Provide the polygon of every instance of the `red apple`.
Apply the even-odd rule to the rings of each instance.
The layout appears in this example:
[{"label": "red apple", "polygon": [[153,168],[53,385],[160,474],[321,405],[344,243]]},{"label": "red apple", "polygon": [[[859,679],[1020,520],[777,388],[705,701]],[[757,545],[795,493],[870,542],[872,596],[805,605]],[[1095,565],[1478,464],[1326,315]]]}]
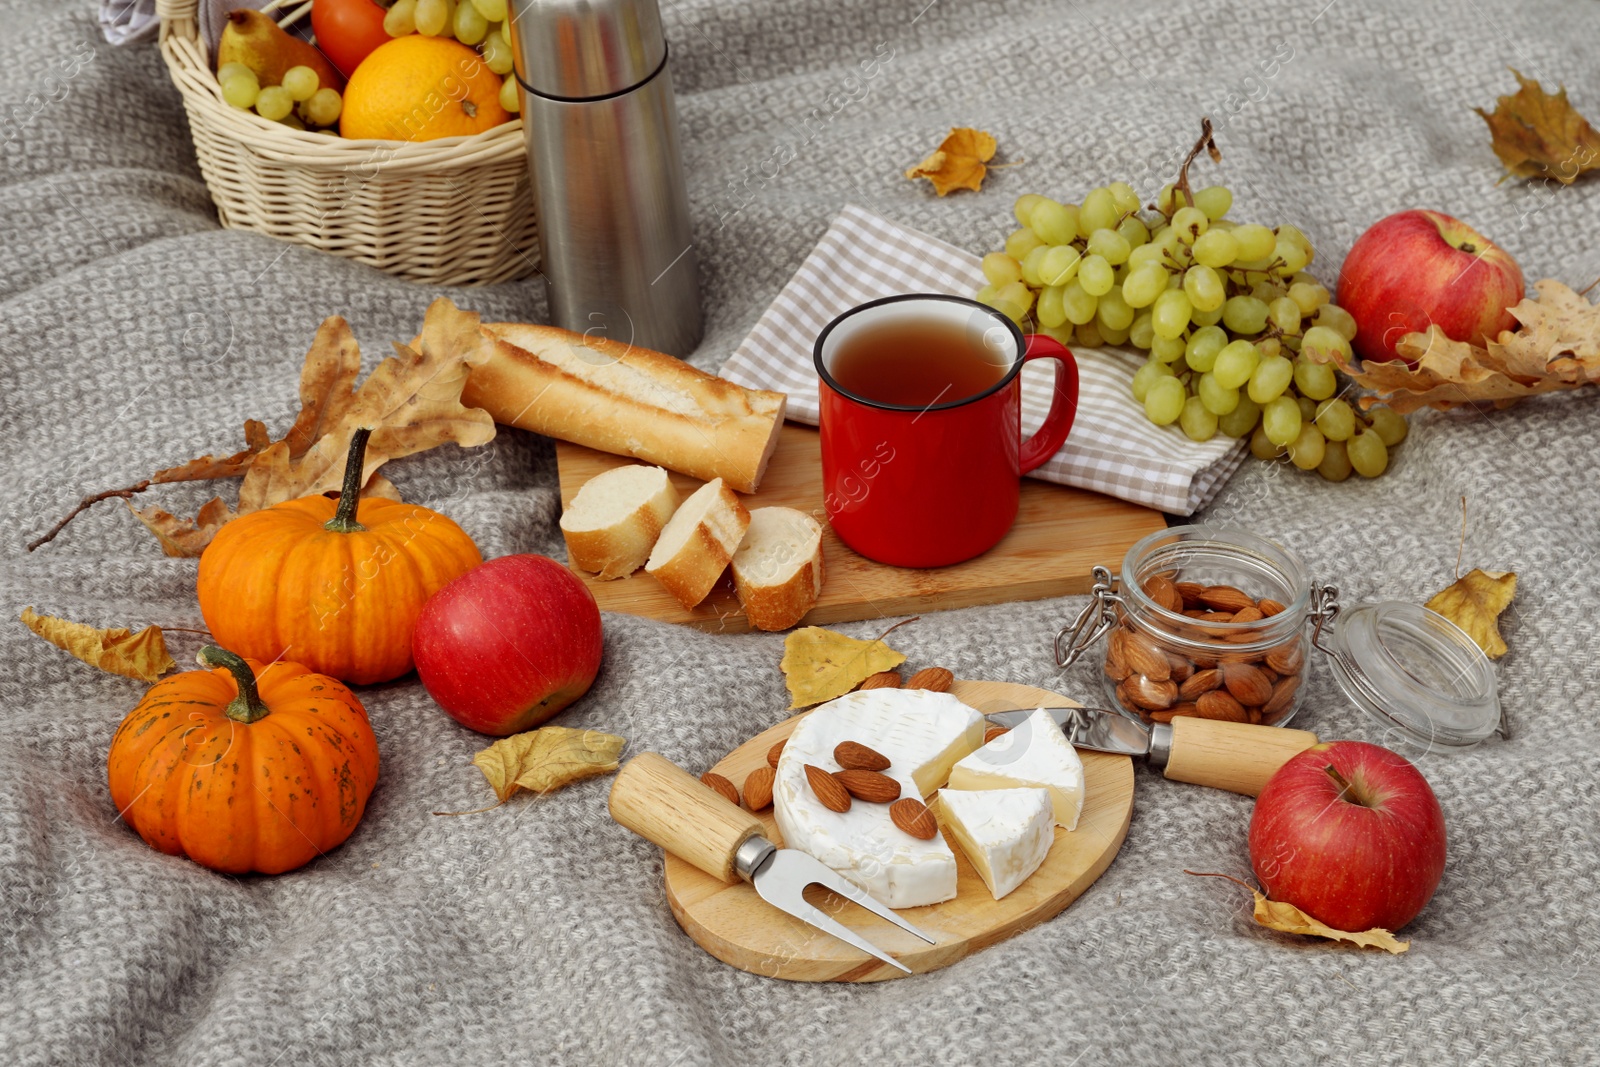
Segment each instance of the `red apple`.
[{"label": "red apple", "polygon": [[523,554],[502,557],[486,562],[444,586],[425,603],[413,630],[413,653],[420,679],[432,698],[458,722],[482,733],[504,737],[539,725],[583,695],[591,686],[601,663],[603,646],[601,618],[593,595],[569,569],[546,556]]},{"label": "red apple", "polygon": [[1384,218],[1365,231],[1352,247],[1340,271],[1336,302],[1353,316],[1358,330],[1352,346],[1358,358],[1382,362],[1401,359],[1394,347],[1408,333],[1424,331],[1437,324],[1449,338],[1481,345],[1517,325],[1508,309],[1523,299],[1524,285],[1521,269],[1509,254],[1460,220],[1435,211],[1409,210]]},{"label": "red apple", "polygon": [[1334,929],[1357,932],[1379,926],[1393,932],[1412,920],[1430,900],[1440,883],[1446,856],[1446,831],[1442,810],[1424,777],[1408,760],[1385,748],[1357,741],[1320,743],[1290,759],[1269,781],[1258,797],[1248,836],[1252,868],[1269,898],[1290,903]]}]

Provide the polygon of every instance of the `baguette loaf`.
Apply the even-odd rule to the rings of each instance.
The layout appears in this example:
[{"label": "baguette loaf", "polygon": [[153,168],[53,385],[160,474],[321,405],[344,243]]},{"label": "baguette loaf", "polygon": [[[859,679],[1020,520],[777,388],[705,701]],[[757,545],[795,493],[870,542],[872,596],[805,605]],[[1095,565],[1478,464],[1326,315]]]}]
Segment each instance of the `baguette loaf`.
[{"label": "baguette loaf", "polygon": [[819,598],[824,583],[824,562],[821,544],[822,528],[814,518],[793,508],[769,507],[753,510],[747,532],[731,563],[739,600],[752,626],[763,631],[785,630],[799,622]]},{"label": "baguette loaf", "polygon": [[644,565],[660,534],[680,502],[665,469],[629,464],[602,473],[585,482],[561,517],[560,525],[572,565],[608,580],[625,577]]},{"label": "baguette loaf", "polygon": [[645,567],[685,608],[692,609],[706,597],[724,571],[743,538],[750,521],[750,514],[731,490],[715,478],[690,495],[677,510],[662,531]]},{"label": "baguette loaf", "polygon": [[633,457],[707,481],[720,478],[738,492],[755,492],[776,445],[787,399],[779,392],[750,390],[699,370],[671,356],[598,337],[587,336],[549,326],[499,323],[482,326],[493,343],[489,361],[472,369],[461,399],[466,406],[486,409],[496,421],[607,452]]}]

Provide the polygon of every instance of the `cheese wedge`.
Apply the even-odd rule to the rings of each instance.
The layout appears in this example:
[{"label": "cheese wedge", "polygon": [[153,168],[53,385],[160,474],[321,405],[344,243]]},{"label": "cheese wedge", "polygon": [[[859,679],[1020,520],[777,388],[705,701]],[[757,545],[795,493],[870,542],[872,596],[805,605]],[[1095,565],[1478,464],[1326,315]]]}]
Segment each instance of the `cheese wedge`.
[{"label": "cheese wedge", "polygon": [[944,825],[998,901],[1025,881],[1043,862],[1055,837],[1051,794],[1043,788],[1019,788],[971,792],[946,790],[939,793]]},{"label": "cheese wedge", "polygon": [[842,741],[856,741],[891,759],[886,774],[901,784],[901,795],[922,798],[946,782],[952,765],[982,745],[983,717],[948,693],[883,688],[852,693],[822,705],[801,720],[787,741],[778,763],[774,787],[774,813],[785,846],[806,852],[860,886],[890,908],[907,908],[940,902],[956,896],[957,870],[954,854],[941,836],[924,842],[895,827],[889,815],[889,805],[855,800],[849,810],[840,814],[823,806],[809,786],[804,769],[807,763],[831,772],[840,769],[832,753]]},{"label": "cheese wedge", "polygon": [[1069,831],[1075,829],[1082,809],[1085,793],[1083,768],[1077,753],[1048,713],[1040,708],[1020,724],[958,762],[951,771],[947,789],[969,791],[1038,786],[1050,790],[1055,822]]}]

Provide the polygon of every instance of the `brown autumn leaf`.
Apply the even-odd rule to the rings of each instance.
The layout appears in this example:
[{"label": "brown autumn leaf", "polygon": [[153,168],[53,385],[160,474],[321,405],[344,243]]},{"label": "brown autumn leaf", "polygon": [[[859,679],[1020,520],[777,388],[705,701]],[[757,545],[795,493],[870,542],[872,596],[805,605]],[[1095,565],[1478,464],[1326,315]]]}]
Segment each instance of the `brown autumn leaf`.
[{"label": "brown autumn leaf", "polygon": [[1600,168],[1600,134],[1570,105],[1563,85],[1555,95],[1545,92],[1539,83],[1511,69],[1521,86],[1517,93],[1499,97],[1493,113],[1474,108],[1490,128],[1493,149],[1510,174],[1522,178],[1550,178],[1569,185],[1587,171]]},{"label": "brown autumn leaf", "polygon": [[463,447],[479,446],[494,438],[495,426],[488,412],[463,406],[459,398],[470,368],[487,360],[491,348],[479,329],[479,317],[442,298],[429,306],[416,349],[396,343],[396,355],[383,360],[357,388],[361,354],[347,323],[337,316],[324,321],[304,362],[300,383],[301,411],[288,433],[280,441],[264,442],[265,430],[259,423],[246,424],[247,451],[221,460],[210,456],[158,473],[153,482],[244,475],[235,509],[216,497],[193,520],[177,517],[156,506],[130,510],[153,532],[169,556],[199,556],[221,525],[234,518],[288,500],[340,488],[351,435],[363,426],[372,428],[364,468],[364,496],[399,497],[391,483],[374,481],[376,469],[386,462],[452,441]]},{"label": "brown autumn leaf", "polygon": [[500,739],[474,756],[472,763],[480,769],[502,804],[520,788],[539,793],[549,792],[576,781],[616,770],[625,741],[622,737],[597,731],[548,726]]},{"label": "brown autumn leaf", "polygon": [[991,134],[971,128],[953,128],[940,146],[920,163],[904,172],[907,179],[927,178],[941,198],[955,189],[962,188],[979,191],[988,169],[985,164],[996,154],[997,142]]},{"label": "brown autumn leaf", "polygon": [[852,638],[844,634],[811,625],[793,631],[785,638],[785,652],[780,663],[792,701],[791,708],[800,708],[822,703],[848,693],[872,674],[893,669],[905,661],[906,657],[885,644],[881,637],[869,641]]},{"label": "brown autumn leaf", "polygon": [[1514,331],[1505,331],[1484,347],[1450,339],[1435,325],[1428,332],[1407,334],[1396,347],[1401,356],[1416,363],[1359,361],[1332,356],[1333,362],[1359,385],[1378,395],[1361,397],[1364,409],[1383,402],[1404,415],[1423,407],[1447,409],[1465,404],[1489,404],[1502,409],[1525,397],[1600,383],[1600,307],[1562,283],[1547,278],[1535,284],[1536,293],[1509,310],[1520,326]]},{"label": "brown autumn leaf", "polygon": [[1498,630],[1498,618],[1514,598],[1517,580],[1514,572],[1486,572],[1480,569],[1474,569],[1428,600],[1425,607],[1445,617],[1462,629],[1492,659],[1499,659],[1508,649]]},{"label": "brown autumn leaf", "polygon": [[28,606],[21,614],[21,621],[36,634],[79,659],[106,672],[151,683],[176,665],[166,648],[162,631],[158,626],[147,626],[136,634],[124,627],[98,628],[52,616],[41,616]]},{"label": "brown autumn leaf", "polygon": [[1390,931],[1380,928],[1373,928],[1363,932],[1346,932],[1327,926],[1289,903],[1269,900],[1266,896],[1242,880],[1226,874],[1185,870],[1184,873],[1196,876],[1224,878],[1249,890],[1254,898],[1253,918],[1259,925],[1277,931],[1351,942],[1362,947],[1379,947],[1393,954],[1401,954],[1409,949],[1410,941],[1400,941]]}]

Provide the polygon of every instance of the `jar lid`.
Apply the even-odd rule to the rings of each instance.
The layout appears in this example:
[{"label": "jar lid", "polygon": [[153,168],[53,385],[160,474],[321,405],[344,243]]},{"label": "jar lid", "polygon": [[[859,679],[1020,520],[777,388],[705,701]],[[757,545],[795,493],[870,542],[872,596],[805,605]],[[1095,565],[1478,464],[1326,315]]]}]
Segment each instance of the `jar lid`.
[{"label": "jar lid", "polygon": [[1465,748],[1477,744],[1501,728],[1502,720],[1493,667],[1488,658],[1464,631],[1442,615],[1410,602],[1361,604],[1339,611],[1331,635],[1320,625],[1314,642],[1327,656],[1333,674],[1343,694],[1386,728],[1421,748]]}]

